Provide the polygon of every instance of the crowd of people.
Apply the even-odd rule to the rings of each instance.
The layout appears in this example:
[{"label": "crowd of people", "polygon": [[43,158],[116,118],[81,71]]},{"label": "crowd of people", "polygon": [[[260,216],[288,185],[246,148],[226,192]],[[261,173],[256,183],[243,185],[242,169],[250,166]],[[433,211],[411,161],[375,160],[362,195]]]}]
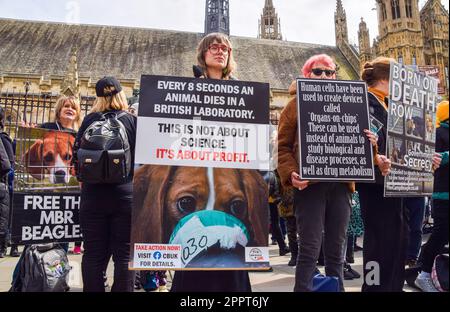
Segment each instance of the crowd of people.
[{"label": "crowd of people", "polygon": [[[362,291],[402,291],[405,279],[405,266],[409,265],[421,268],[415,284],[424,291],[434,291],[431,275],[434,258],[441,253],[448,240],[448,101],[438,105],[439,126],[436,135],[436,154],[433,159],[435,180],[432,200],[434,224],[433,231],[427,243],[422,247],[421,226],[424,220],[425,200],[414,198],[385,197],[383,193],[384,177],[390,173],[392,162],[385,156],[389,85],[390,59],[381,57],[365,64],[360,77],[368,84],[369,113],[385,125],[377,134],[365,128],[364,132],[372,147],[376,173],[376,183],[328,182],[318,183],[300,179],[296,87],[295,81],[288,89],[293,96],[281,113],[277,134],[278,152],[278,166],[268,177],[270,217],[273,240],[279,247],[279,255],[291,254],[288,266],[296,266],[294,292],[310,292],[318,263],[323,262],[326,275],[337,277],[340,291],[345,291],[343,280],[365,276],[370,273],[369,263],[377,262],[380,275],[378,283],[368,283],[363,279]],[[133,271],[129,270],[134,158],[137,119],[134,106],[129,108],[125,94],[118,80],[113,77],[105,77],[96,83],[96,99],[90,113],[82,119],[79,100],[74,97],[61,97],[55,106],[55,121],[39,125],[43,128],[70,132],[76,135],[73,162],[77,169],[77,155],[86,130],[104,117],[104,113],[114,113],[125,127],[127,140],[131,150],[131,169],[122,184],[80,182],[81,198],[80,219],[84,249],[82,260],[83,290],[87,292],[103,292],[105,271],[111,256],[114,262],[114,280],[111,291],[130,292],[135,288],[135,277]],[[201,79],[236,80],[232,42],[226,35],[214,33],[204,37],[198,45],[194,75]],[[248,271],[176,271],[171,291],[200,291],[245,292],[252,291]],[[2,132],[0,149],[2,160],[0,189],[0,258],[6,255],[11,185],[8,188],[8,175],[14,168],[13,142]],[[336,80],[336,63],[329,55],[320,54],[309,57],[300,71],[304,78]],[[151,290],[166,285],[165,272],[140,273],[141,286],[151,283]],[[357,236],[363,236],[363,272],[357,272],[351,268]],[[4,126],[4,110],[0,108],[0,127]],[[81,253],[81,241],[74,246],[74,253]],[[288,244],[285,243],[283,232],[287,233]],[[14,245],[12,253],[18,253]],[[285,222],[280,227],[280,218]]]}]

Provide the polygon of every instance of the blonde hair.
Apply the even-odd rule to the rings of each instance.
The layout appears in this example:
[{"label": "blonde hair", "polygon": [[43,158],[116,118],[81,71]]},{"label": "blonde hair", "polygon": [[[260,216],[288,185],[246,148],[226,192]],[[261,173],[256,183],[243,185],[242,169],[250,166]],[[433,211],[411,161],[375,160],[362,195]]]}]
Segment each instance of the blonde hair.
[{"label": "blonde hair", "polygon": [[228,56],[228,61],[227,66],[223,69],[222,79],[229,79],[236,68],[236,64],[234,60],[232,46],[230,39],[225,34],[219,33],[210,33],[202,39],[199,43],[197,47],[197,60],[198,64],[203,70],[206,76],[207,66],[205,60],[205,54],[208,50],[210,46],[215,41],[222,44],[226,44],[230,49]]},{"label": "blonde hair", "polygon": [[379,81],[385,80],[389,81],[390,71],[390,62],[395,60],[391,58],[383,57],[376,57],[373,61],[365,63],[362,70],[361,75],[362,80],[366,81],[367,85],[371,87],[375,86]]},{"label": "blonde hair", "polygon": [[120,91],[120,92],[116,94],[111,96],[101,97],[97,97],[90,112],[102,112],[112,110],[128,110],[128,105],[126,96],[124,92],[125,91]]},{"label": "blonde hair", "polygon": [[55,105],[55,115],[54,122],[60,122],[61,115],[61,111],[64,106],[66,103],[70,103],[71,107],[76,111],[76,117],[73,124],[73,129],[77,131],[79,129],[81,116],[81,109],[80,102],[78,98],[74,96],[62,96],[60,97],[59,97]]}]

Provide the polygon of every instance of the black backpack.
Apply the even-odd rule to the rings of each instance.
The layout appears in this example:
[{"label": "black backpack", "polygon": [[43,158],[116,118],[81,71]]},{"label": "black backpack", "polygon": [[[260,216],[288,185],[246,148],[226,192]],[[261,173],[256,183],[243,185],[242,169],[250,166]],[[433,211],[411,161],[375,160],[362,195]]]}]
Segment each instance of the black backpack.
[{"label": "black backpack", "polygon": [[125,126],[119,119],[119,118],[129,113],[126,112],[117,113],[115,112],[108,112],[103,114],[101,119],[92,123],[83,133],[77,153],[77,178],[80,182],[84,182],[96,184],[100,183],[119,184],[126,182],[131,170],[131,153],[130,146]]},{"label": "black backpack", "polygon": [[51,244],[33,245],[26,246],[16,266],[14,273],[12,285],[10,292],[65,292],[70,289],[68,284],[71,267],[65,250],[57,243],[49,243]]}]

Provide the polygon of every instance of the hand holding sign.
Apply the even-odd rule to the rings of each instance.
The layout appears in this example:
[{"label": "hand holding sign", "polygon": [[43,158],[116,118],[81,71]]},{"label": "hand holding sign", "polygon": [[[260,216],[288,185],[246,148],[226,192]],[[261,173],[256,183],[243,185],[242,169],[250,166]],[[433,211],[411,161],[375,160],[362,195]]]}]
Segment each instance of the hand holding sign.
[{"label": "hand holding sign", "polygon": [[390,172],[391,166],[391,162],[386,156],[377,154],[375,157],[376,161],[377,164],[383,176],[387,176]]},{"label": "hand holding sign", "polygon": [[377,146],[378,136],[378,135],[367,129],[364,129],[364,134],[365,132],[366,136],[369,140],[372,146],[375,147]]},{"label": "hand holding sign", "polygon": [[300,180],[300,177],[298,173],[294,172],[292,172],[291,175],[291,182],[294,187],[300,190],[303,190],[308,187],[309,183],[309,181],[307,180]]},{"label": "hand holding sign", "polygon": [[435,153],[433,156],[432,160],[433,164],[433,171],[437,170],[440,166],[442,159],[442,157],[440,153]]}]

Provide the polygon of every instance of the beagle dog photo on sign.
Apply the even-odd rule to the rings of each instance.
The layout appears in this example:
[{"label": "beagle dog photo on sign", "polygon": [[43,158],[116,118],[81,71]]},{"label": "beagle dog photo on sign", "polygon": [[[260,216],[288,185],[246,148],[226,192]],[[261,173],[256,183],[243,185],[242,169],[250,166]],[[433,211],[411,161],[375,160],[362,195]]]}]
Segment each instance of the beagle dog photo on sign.
[{"label": "beagle dog photo on sign", "polygon": [[134,243],[173,244],[180,244],[182,249],[182,262],[184,268],[242,268],[252,266],[245,262],[244,247],[267,246],[268,228],[268,187],[258,170],[148,165],[144,165],[135,171],[134,182],[134,204],[132,218],[131,245],[133,250]]},{"label": "beagle dog photo on sign", "polygon": [[68,184],[71,177],[75,176],[74,170],[71,164],[74,143],[75,139],[74,134],[67,132],[51,130],[37,129],[33,129],[34,143],[32,138],[28,138],[24,139],[23,144],[32,143],[29,147],[22,146],[24,151],[22,158],[22,163],[26,172],[35,179],[44,182],[45,180],[50,184]]}]

